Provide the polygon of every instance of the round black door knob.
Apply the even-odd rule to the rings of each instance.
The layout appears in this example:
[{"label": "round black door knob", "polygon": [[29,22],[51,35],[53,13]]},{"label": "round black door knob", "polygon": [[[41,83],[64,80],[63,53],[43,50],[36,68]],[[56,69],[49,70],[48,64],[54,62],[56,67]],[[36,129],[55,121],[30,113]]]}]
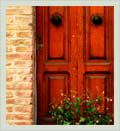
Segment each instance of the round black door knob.
[{"label": "round black door knob", "polygon": [[97,14],[95,15],[93,15],[92,18],[92,23],[97,26],[102,24],[103,20],[102,21],[102,16],[101,16]]},{"label": "round black door knob", "polygon": [[62,23],[62,16],[58,13],[54,13],[51,17],[51,21],[54,26],[60,26]]}]

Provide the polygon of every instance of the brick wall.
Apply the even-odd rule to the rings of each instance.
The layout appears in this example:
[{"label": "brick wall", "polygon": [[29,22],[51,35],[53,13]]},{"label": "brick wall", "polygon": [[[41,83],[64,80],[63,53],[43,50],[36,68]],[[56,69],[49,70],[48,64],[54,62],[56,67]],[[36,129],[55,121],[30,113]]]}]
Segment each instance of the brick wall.
[{"label": "brick wall", "polygon": [[8,6],[6,12],[6,23],[7,21],[6,30],[6,118],[7,124],[12,125],[29,125],[33,124],[34,118],[34,101],[33,97],[34,93],[34,85],[35,81],[34,74],[34,56],[35,52],[34,48],[35,42],[34,43],[35,21],[35,10],[33,7],[25,6]]}]

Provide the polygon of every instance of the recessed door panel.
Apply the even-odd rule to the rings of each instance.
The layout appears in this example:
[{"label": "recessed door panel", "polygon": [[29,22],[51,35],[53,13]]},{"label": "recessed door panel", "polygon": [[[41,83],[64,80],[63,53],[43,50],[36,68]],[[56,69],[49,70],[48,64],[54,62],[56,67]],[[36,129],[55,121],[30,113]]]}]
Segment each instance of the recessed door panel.
[{"label": "recessed door panel", "polygon": [[[43,43],[44,43],[45,62],[49,63],[53,62],[56,63],[60,62],[58,63],[64,62],[64,63],[68,62],[68,51],[69,47],[68,42],[69,37],[68,30],[68,13],[69,13],[67,8],[59,6],[55,7],[46,7],[46,8],[43,13],[44,15],[43,19],[44,23],[44,32],[43,32],[45,36],[44,39]],[[56,26],[55,22],[52,22],[52,20],[59,22],[59,17],[61,21],[61,23],[57,25]]]},{"label": "recessed door panel", "polygon": [[84,86],[86,91],[85,90],[86,94],[86,97],[90,97],[94,99],[95,99],[99,96],[102,101],[102,103],[99,109],[100,111],[104,112],[108,112],[108,109],[110,112],[110,108],[107,107],[107,106],[108,103],[112,104],[113,99],[112,92],[112,83],[111,85],[112,81],[111,74],[107,73],[109,72],[105,72],[99,73],[92,72],[90,73],[85,74],[84,78],[85,84]]},{"label": "recessed door panel", "polygon": [[[96,6],[94,7],[87,7],[86,10],[86,23],[84,29],[86,33],[85,42],[84,52],[85,58],[85,63],[88,64],[108,64],[110,63],[111,55],[111,46],[113,41],[110,41],[109,37],[112,34],[107,32],[111,32],[112,25],[110,24],[112,20],[110,16],[109,15],[110,9],[102,6]],[[94,20],[92,19],[98,19],[98,15],[100,17],[102,22],[99,25],[95,24]],[[113,19],[113,11],[111,14],[111,15]]]}]

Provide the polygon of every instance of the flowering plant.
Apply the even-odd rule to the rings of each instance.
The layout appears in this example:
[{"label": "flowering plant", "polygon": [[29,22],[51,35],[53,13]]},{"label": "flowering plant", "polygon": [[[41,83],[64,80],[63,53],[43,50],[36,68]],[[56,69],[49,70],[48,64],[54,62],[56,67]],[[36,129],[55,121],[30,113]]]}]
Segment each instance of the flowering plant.
[{"label": "flowering plant", "polygon": [[56,104],[52,104],[50,105],[50,109],[49,113],[51,114],[53,122],[56,124],[61,125],[108,125],[113,124],[113,121],[111,116],[99,110],[101,103],[101,97],[96,97],[98,98],[94,99],[85,100],[78,97],[74,98],[75,99],[71,101],[71,99],[70,98],[65,96],[63,102]]}]

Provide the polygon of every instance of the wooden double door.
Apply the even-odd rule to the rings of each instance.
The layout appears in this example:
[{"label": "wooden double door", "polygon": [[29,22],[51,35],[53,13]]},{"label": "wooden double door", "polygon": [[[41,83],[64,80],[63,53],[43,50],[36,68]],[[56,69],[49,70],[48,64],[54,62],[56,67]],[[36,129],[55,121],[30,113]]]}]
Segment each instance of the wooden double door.
[{"label": "wooden double door", "polygon": [[[56,6],[44,7],[36,7],[36,19],[37,43],[36,47],[37,53],[36,61],[37,65],[36,71],[37,79],[37,118],[38,124],[46,124],[46,125],[50,123],[48,114],[49,108],[49,103],[54,102],[59,99],[61,93],[63,93],[72,96],[74,95],[80,97],[89,95],[93,97],[100,96],[104,99],[101,109],[106,112],[109,112],[113,114],[114,110],[114,51],[114,7],[108,6],[105,7],[101,6],[65,6]],[[111,101],[104,98],[109,97]]]}]

